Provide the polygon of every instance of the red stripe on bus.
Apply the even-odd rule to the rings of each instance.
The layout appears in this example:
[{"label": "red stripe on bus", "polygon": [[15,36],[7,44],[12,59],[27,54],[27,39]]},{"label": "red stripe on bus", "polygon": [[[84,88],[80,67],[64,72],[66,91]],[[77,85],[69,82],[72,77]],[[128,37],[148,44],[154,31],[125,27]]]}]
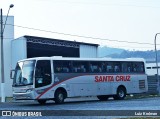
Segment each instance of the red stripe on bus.
[{"label": "red stripe on bus", "polygon": [[76,76],[62,81],[56,84],[53,84],[52,86],[47,89],[36,98],[37,99],[38,99],[48,91],[52,88],[59,84],[63,82],[77,77],[84,76],[86,75],[79,75],[81,76]]},{"label": "red stripe on bus", "polygon": [[70,80],[68,79],[65,80],[60,82],[56,84],[54,84],[50,87],[47,89],[36,98],[38,99],[48,91],[55,86],[67,80]]}]

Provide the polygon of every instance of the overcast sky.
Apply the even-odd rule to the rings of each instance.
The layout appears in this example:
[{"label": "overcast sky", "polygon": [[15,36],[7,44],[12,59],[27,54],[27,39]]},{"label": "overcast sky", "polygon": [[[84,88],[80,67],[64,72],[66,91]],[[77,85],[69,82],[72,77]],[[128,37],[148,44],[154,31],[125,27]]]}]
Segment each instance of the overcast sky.
[{"label": "overcast sky", "polygon": [[[14,16],[14,24],[20,26],[32,28],[35,30],[31,29],[23,28],[15,26],[15,38],[22,37],[20,36],[27,35],[38,36],[42,37],[63,39],[64,40],[74,40],[82,42],[97,43],[101,45],[105,45],[109,47],[123,48],[133,50],[149,50],[154,49],[154,38],[156,33],[160,32],[160,0],[0,0],[0,6],[3,10],[3,15],[7,15],[8,8],[11,3],[14,4],[14,8],[11,9],[9,14]],[[160,44],[160,35],[158,35],[157,39],[157,43]],[[134,42],[138,42],[140,44],[132,43],[126,43],[120,41]],[[45,30],[45,31],[40,31],[34,29]],[[159,44],[158,49],[160,49],[160,45]],[[46,31],[51,31],[52,32],[44,32]],[[71,34],[69,35],[63,35],[65,34]],[[77,37],[79,36],[85,36],[83,37]],[[148,42],[150,44],[144,44]],[[91,37],[93,38],[86,38]]]}]

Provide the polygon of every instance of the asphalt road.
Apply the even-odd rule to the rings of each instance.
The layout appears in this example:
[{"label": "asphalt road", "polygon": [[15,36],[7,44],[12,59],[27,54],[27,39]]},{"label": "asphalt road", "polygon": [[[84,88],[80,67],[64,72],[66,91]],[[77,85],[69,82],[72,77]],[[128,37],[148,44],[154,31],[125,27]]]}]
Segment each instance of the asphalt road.
[{"label": "asphalt road", "polygon": [[[160,97],[144,98],[140,99],[136,99],[116,100],[110,99],[107,101],[99,101],[97,98],[93,97],[89,97],[87,98],[81,98],[67,99],[64,104],[62,104],[58,105],[53,102],[55,101],[50,101],[45,105],[41,105],[38,103],[34,101],[12,101],[4,103],[0,103],[0,109],[2,114],[2,112],[2,111],[11,111],[13,117],[14,116],[21,118],[34,118],[31,116],[40,115],[40,116],[51,115],[42,118],[54,118],[52,117],[63,119],[68,118],[71,116],[73,118],[89,118],[107,118],[116,117],[131,116],[158,116],[160,117],[160,106]],[[32,114],[32,110],[35,113],[35,114]],[[149,115],[143,115],[147,113]],[[4,114],[6,114],[7,113],[3,112]],[[20,116],[24,116],[25,117],[20,117]],[[29,116],[31,117],[26,117]],[[5,118],[7,117],[2,117]]]}]

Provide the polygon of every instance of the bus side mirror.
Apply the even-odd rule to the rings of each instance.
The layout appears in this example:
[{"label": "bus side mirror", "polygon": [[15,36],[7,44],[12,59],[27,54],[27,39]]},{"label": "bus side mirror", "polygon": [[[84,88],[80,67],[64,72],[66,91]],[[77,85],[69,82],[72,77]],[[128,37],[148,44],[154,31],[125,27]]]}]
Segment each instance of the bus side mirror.
[{"label": "bus side mirror", "polygon": [[10,79],[14,79],[15,71],[16,70],[11,70],[10,73]]}]

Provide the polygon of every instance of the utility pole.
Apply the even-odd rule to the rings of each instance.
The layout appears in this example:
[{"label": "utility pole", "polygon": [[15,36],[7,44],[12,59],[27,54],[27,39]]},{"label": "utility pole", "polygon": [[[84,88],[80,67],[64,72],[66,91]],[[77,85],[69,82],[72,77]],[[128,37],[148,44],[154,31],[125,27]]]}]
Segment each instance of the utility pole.
[{"label": "utility pole", "polygon": [[3,19],[2,8],[1,11],[1,102],[5,102],[5,94],[4,91],[5,93],[4,87],[5,89],[4,76],[4,60],[3,47]]},{"label": "utility pole", "polygon": [[157,90],[159,94],[160,92],[160,85],[159,76],[159,72],[158,67],[159,69],[158,64],[158,57],[157,53],[156,40],[158,34],[160,34],[160,33],[156,33],[154,43],[155,41],[155,49],[156,59],[156,63],[157,75],[156,74],[157,78]]},{"label": "utility pole", "polygon": [[11,4],[9,7],[5,22],[4,26],[3,23],[3,17],[2,8],[1,11],[1,102],[5,102],[5,84],[4,69],[4,50],[3,46],[4,42],[3,44],[3,38],[5,27],[7,20],[10,9],[11,8],[15,5]]}]

